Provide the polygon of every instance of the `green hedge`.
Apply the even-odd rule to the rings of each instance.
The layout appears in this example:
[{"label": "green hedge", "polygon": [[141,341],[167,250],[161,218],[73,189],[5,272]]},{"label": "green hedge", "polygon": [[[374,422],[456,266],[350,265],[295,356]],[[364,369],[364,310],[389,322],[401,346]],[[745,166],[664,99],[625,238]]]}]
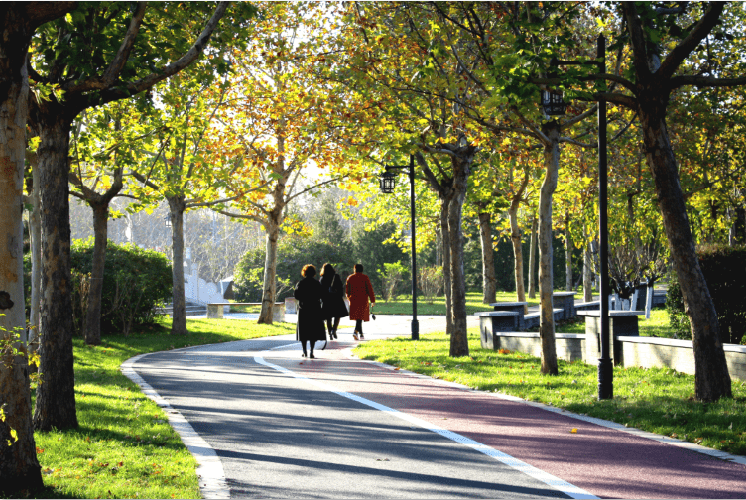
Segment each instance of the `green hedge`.
[{"label": "green hedge", "polygon": [[[153,321],[155,307],[163,304],[171,300],[173,283],[172,266],[166,255],[157,251],[144,249],[132,244],[118,245],[109,240],[107,247],[102,296],[101,333],[129,333],[132,326]],[[87,285],[92,267],[93,247],[93,238],[75,241],[71,247],[71,270],[73,285],[73,315],[76,327],[80,332],[85,314],[84,308],[87,301]]]},{"label": "green hedge", "polygon": [[[705,278],[717,312],[721,339],[725,343],[739,344],[746,341],[746,263],[746,246],[708,246],[700,248],[697,252],[699,263]],[[685,312],[682,293],[676,275],[673,273],[667,296],[667,306],[672,326],[680,338],[691,339],[691,327],[689,319]]]},{"label": "green hedge", "polygon": [[[172,297],[172,266],[166,255],[159,252],[144,249],[132,244],[118,245],[109,240],[107,247],[102,296],[102,307],[101,330],[102,334],[128,333],[134,325],[147,323],[153,320],[155,307],[170,301]],[[74,240],[71,246],[71,266],[73,319],[76,332],[81,333],[88,299],[88,287],[92,267],[93,247],[93,237],[86,240]],[[30,313],[31,281],[32,262],[30,252],[24,256],[25,286],[27,317]]]}]

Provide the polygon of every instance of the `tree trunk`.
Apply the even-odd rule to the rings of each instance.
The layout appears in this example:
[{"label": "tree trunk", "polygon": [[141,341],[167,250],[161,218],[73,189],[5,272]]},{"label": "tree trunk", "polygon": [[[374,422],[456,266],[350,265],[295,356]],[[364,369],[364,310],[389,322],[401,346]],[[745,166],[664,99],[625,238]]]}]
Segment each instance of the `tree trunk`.
[{"label": "tree trunk", "polygon": [[[0,335],[4,340],[16,332],[25,338],[25,308],[23,278],[23,242],[22,197],[25,151],[25,131],[28,111],[27,104],[29,88],[25,60],[33,30],[20,36],[17,29],[25,27],[26,19],[19,18],[15,9],[6,9],[4,18],[3,37],[0,46],[0,79],[2,86],[0,97],[0,177],[0,209],[3,215],[0,219],[0,238],[3,243],[0,247],[0,313]],[[5,355],[0,361],[0,407],[4,408],[6,419],[0,422],[0,495],[13,497],[21,489],[35,490],[43,485],[40,465],[37,457],[32,422],[27,359],[23,355],[15,356]],[[18,441],[11,446],[5,445],[11,439],[11,429],[17,433]],[[24,354],[26,349],[23,342],[15,341],[12,345]]]},{"label": "tree trunk", "polygon": [[[522,235],[521,230],[518,224],[517,213],[520,202],[520,198],[514,197],[508,210],[511,229],[511,240],[513,248],[514,258],[514,272],[516,288],[517,302],[526,302],[526,296],[525,292],[522,247]],[[528,313],[528,307],[524,305],[524,313]]]},{"label": "tree trunk", "polygon": [[272,220],[267,224],[266,249],[262,303],[261,312],[257,323],[264,324],[273,324],[273,309],[276,296],[276,281],[277,251],[279,236],[279,225]]},{"label": "tree trunk", "polygon": [[33,191],[32,195],[33,201],[33,211],[29,216],[31,237],[31,257],[32,263],[30,313],[29,346],[29,351],[36,351],[38,347],[38,343],[40,323],[41,263],[41,185],[38,164],[33,167]]},{"label": "tree trunk", "polygon": [[41,105],[36,122],[39,129],[40,143],[37,154],[42,188],[41,205],[42,238],[41,337],[41,359],[39,370],[43,375],[38,387],[34,417],[34,425],[37,430],[49,431],[55,427],[60,430],[78,427],[75,405],[72,338],[73,330],[71,294],[69,205],[68,172],[69,133],[72,120],[61,105],[53,100]]},{"label": "tree trunk", "polygon": [[553,312],[553,254],[552,231],[552,198],[558,184],[559,156],[559,124],[555,121],[544,124],[542,130],[551,142],[545,145],[544,152],[544,161],[546,172],[540,193],[538,232],[538,242],[540,258],[539,273],[540,315],[540,335],[542,343],[541,370],[542,374],[558,375],[558,367],[556,351],[555,328]]},{"label": "tree trunk", "polygon": [[695,399],[702,401],[714,401],[724,397],[732,397],[731,382],[720,337],[717,316],[708,288],[699,266],[678,173],[677,163],[670,143],[665,120],[667,98],[660,97],[656,98],[646,94],[641,94],[639,107],[647,160],[652,172],[674,267],[677,273],[687,313],[691,321],[695,370]]},{"label": "tree trunk", "polygon": [[570,218],[566,213],[565,220],[565,240],[564,244],[565,256],[565,291],[573,291],[573,281],[572,258],[572,241],[569,228]]},{"label": "tree trunk", "polygon": [[101,341],[100,325],[101,313],[102,287],[104,274],[107,239],[107,229],[109,213],[109,203],[95,203],[89,202],[93,212],[94,244],[88,302],[84,327],[85,342],[89,345],[99,345]]},{"label": "tree trunk", "polygon": [[643,249],[642,242],[639,231],[636,228],[636,220],[634,208],[634,194],[628,193],[627,196],[627,212],[629,224],[629,231],[632,233],[635,245],[635,258],[634,262],[635,272],[639,274],[644,261],[643,256]]},{"label": "tree trunk", "polygon": [[[583,263],[583,298],[584,302],[590,302],[593,300],[592,293],[592,268],[593,268],[591,252],[591,245],[589,241],[583,247],[583,254],[584,258]],[[585,241],[588,241],[587,228],[584,221],[583,226]]]},{"label": "tree trunk", "polygon": [[173,320],[171,333],[175,335],[185,335],[188,333],[186,325],[186,307],[184,265],[184,214],[186,207],[184,196],[167,197],[169,205],[172,223],[173,269]]},{"label": "tree trunk", "polygon": [[455,155],[451,159],[453,171],[453,185],[448,210],[448,223],[450,251],[451,291],[453,330],[450,340],[450,350],[449,355],[452,357],[469,356],[469,351],[466,322],[465,285],[465,279],[463,261],[463,238],[461,225],[462,219],[462,209],[467,189],[467,183],[470,172],[470,167],[476,148],[471,146],[466,146],[458,149]]},{"label": "tree trunk", "polygon": [[496,282],[494,264],[494,252],[492,242],[491,219],[491,214],[487,212],[482,212],[478,213],[482,256],[483,294],[483,304],[490,304],[496,302]]},{"label": "tree trunk", "polygon": [[537,235],[538,225],[538,221],[535,215],[532,218],[532,224],[529,261],[529,298],[534,299],[536,298],[536,278],[537,274],[536,265]]},{"label": "tree trunk", "polygon": [[448,198],[440,196],[440,207],[439,216],[441,232],[442,252],[442,264],[444,284],[444,290],[446,310],[446,335],[452,335],[454,328],[452,310],[452,295],[451,284],[452,280],[451,267],[451,254],[450,235],[448,227],[448,213],[450,201]]}]

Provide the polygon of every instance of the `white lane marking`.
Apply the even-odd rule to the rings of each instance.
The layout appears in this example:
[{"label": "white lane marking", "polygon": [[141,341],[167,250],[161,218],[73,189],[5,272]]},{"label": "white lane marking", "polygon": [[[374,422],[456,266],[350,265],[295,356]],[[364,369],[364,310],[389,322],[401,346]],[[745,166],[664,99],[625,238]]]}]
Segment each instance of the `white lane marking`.
[{"label": "white lane marking", "polygon": [[261,352],[253,357],[256,362],[296,378],[307,382],[320,388],[386,413],[440,435],[454,442],[465,445],[497,460],[508,466],[526,474],[558,490],[575,499],[595,499],[599,498],[589,492],[567,482],[557,477],[485,444],[480,443],[410,415],[353,394],[339,390],[327,384],[296,373],[286,368],[266,361]]},{"label": "white lane marking", "polygon": [[230,499],[230,491],[227,485],[223,467],[221,462],[215,451],[193,428],[181,413],[177,411],[163,398],[140,376],[134,370],[133,365],[142,358],[152,353],[146,353],[131,358],[122,363],[121,368],[122,373],[141,387],[142,392],[164,409],[170,424],[179,435],[190,453],[194,456],[198,463],[196,472],[202,497],[206,499]]}]

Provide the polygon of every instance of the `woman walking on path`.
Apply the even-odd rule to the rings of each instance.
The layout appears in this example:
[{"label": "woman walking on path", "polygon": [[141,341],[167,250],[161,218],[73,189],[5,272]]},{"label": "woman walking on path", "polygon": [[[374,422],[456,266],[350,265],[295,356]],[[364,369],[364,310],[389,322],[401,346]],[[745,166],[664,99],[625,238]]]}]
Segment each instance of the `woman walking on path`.
[{"label": "woman walking on path", "polygon": [[337,331],[341,317],[345,317],[349,315],[343,299],[345,289],[340,277],[329,263],[325,263],[322,267],[321,274],[320,283],[322,287],[322,309],[323,315],[326,321],[330,340],[337,339]]},{"label": "woman walking on path", "polygon": [[371,306],[375,303],[375,296],[371,282],[367,275],[363,274],[363,266],[360,264],[355,264],[354,268],[355,272],[347,278],[346,285],[346,294],[350,303],[349,318],[356,321],[355,330],[352,337],[356,340],[364,339],[362,325],[362,321],[369,322],[370,308],[368,300],[369,298]]},{"label": "woman walking on path", "polygon": [[322,290],[322,285],[313,278],[316,274],[316,268],[311,264],[307,264],[303,269],[301,273],[304,278],[297,285],[294,292],[294,296],[298,302],[298,313],[296,337],[302,344],[303,352],[302,356],[305,357],[308,355],[306,344],[310,342],[310,358],[314,358],[313,350],[315,341],[325,340],[326,337],[321,306]]}]

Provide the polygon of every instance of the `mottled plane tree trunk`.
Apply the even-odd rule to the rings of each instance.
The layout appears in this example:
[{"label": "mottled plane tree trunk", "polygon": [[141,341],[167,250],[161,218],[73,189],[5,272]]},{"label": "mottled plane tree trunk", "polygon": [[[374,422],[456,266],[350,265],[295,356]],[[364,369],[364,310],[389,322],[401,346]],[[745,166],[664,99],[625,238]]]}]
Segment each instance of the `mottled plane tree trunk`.
[{"label": "mottled plane tree trunk", "polygon": [[0,366],[0,403],[4,416],[0,421],[0,495],[14,497],[21,490],[34,491],[43,485],[41,470],[37,455],[33,429],[25,337],[26,322],[23,277],[23,232],[22,203],[29,91],[27,61],[31,40],[37,27],[46,22],[60,17],[74,8],[74,2],[5,2],[0,8],[0,24],[2,31],[0,42],[0,210],[3,215],[0,219],[0,292]]},{"label": "mottled plane tree trunk", "polygon": [[560,125],[555,120],[542,125],[542,131],[547,140],[544,144],[544,164],[546,171],[544,180],[540,191],[538,228],[539,266],[539,288],[541,312],[540,319],[540,336],[542,345],[541,368],[542,374],[558,375],[558,366],[556,349],[555,328],[553,309],[553,263],[552,220],[552,198],[558,184],[559,162],[560,155],[559,146]]},{"label": "mottled plane tree trunk", "polygon": [[[648,28],[651,18],[687,14],[688,3],[670,11],[657,11],[649,4],[622,3],[622,10],[629,36],[635,81],[619,80],[633,95],[608,94],[606,100],[635,109],[639,114],[646,158],[652,175],[674,268],[678,277],[687,313],[691,321],[695,370],[695,398],[702,401],[714,401],[722,397],[732,397],[731,382],[719,333],[717,315],[697,258],[683,192],[680,183],[678,165],[669,138],[666,122],[667,109],[673,90],[692,84],[699,87],[718,86],[737,86],[746,84],[746,77],[740,75],[736,78],[717,78],[707,75],[709,71],[694,74],[691,68],[684,74],[675,74],[690,55],[720,22],[720,17],[727,4],[723,2],[706,3],[704,14],[687,29],[686,37],[667,49],[668,55],[661,61],[661,47]],[[645,11],[642,17],[639,10]]]},{"label": "mottled plane tree trunk", "polygon": [[478,218],[479,222],[482,259],[483,294],[482,303],[489,304],[496,302],[496,281],[494,263],[494,252],[492,238],[492,227],[491,220],[492,214],[486,210],[486,203],[479,202],[475,204],[478,209]]},{"label": "mottled plane tree trunk", "polygon": [[113,181],[110,187],[103,193],[98,193],[84,185],[82,181],[73,173],[69,174],[70,182],[77,190],[70,193],[86,202],[92,208],[94,236],[94,246],[92,260],[90,284],[88,295],[88,302],[83,329],[83,335],[87,345],[99,345],[101,341],[101,331],[100,326],[101,316],[103,284],[108,233],[109,207],[112,199],[119,194],[123,186],[123,168],[116,168],[113,173]]},{"label": "mottled plane tree trunk", "polygon": [[[523,199],[523,196],[529,181],[529,177],[528,170],[526,170],[520,185],[513,195],[508,211],[511,230],[511,240],[513,248],[514,260],[514,275],[516,287],[517,302],[526,302],[524,275],[522,232],[518,222],[518,210]],[[524,307],[524,313],[528,313],[528,308],[526,304]],[[511,185],[512,183],[512,171],[511,173]]]},{"label": "mottled plane tree trunk", "polygon": [[529,298],[534,299],[536,296],[536,279],[537,275],[536,262],[536,256],[538,236],[538,221],[536,215],[532,216],[531,236],[529,258]]}]

